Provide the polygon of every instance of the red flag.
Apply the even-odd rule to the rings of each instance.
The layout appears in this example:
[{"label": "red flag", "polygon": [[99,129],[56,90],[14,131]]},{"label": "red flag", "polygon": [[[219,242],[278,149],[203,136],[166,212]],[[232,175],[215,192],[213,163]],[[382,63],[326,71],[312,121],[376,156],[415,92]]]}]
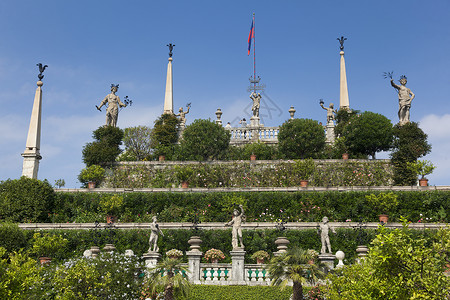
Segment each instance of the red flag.
[{"label": "red flag", "polygon": [[248,39],[248,55],[250,55],[251,46],[252,38],[254,38],[254,28],[253,24],[254,26],[253,19],[252,22],[251,27]]}]

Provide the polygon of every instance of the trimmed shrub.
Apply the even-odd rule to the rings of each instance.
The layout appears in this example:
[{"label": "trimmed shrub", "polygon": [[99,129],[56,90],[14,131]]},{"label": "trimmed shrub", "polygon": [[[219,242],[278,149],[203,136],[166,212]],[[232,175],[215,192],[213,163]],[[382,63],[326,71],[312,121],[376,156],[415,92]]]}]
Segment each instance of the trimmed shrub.
[{"label": "trimmed shrub", "polygon": [[0,183],[0,219],[12,222],[49,222],[49,215],[54,209],[55,193],[52,186],[46,180],[42,181],[25,177],[21,177],[20,179],[13,180],[9,179]]}]

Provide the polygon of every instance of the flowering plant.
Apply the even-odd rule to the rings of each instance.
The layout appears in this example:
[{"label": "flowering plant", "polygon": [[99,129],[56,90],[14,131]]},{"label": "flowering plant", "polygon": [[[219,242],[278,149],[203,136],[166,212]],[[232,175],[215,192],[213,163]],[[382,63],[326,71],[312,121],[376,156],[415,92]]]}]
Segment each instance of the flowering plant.
[{"label": "flowering plant", "polygon": [[177,249],[172,249],[168,251],[167,250],[166,255],[169,257],[174,257],[178,258],[183,256],[183,252]]},{"label": "flowering plant", "polygon": [[[317,286],[312,287],[310,291],[307,294],[305,299],[318,300],[322,300],[324,299],[323,286],[319,285],[315,285]],[[321,289],[322,287],[322,291]]]},{"label": "flowering plant", "polygon": [[207,260],[219,259],[221,260],[225,258],[225,257],[224,253],[220,250],[212,248],[213,249],[210,249],[205,253],[204,258]]},{"label": "flowering plant", "polygon": [[265,251],[264,250],[260,250],[252,254],[251,258],[257,260],[257,259],[261,260],[270,259],[270,255]]}]

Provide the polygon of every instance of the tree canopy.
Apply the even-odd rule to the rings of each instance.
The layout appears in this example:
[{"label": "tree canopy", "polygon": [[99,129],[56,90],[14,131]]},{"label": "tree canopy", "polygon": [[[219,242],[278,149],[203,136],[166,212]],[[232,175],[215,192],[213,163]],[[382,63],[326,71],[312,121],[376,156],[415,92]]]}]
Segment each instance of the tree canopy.
[{"label": "tree canopy", "polygon": [[190,160],[203,160],[220,159],[226,156],[230,140],[230,133],[221,126],[210,120],[202,119],[197,119],[184,130],[181,142],[181,155],[183,159]]},{"label": "tree canopy", "polygon": [[151,135],[152,129],[146,126],[138,126],[134,127],[124,128],[124,133],[123,142],[125,146],[125,151],[135,160],[139,161],[143,160],[147,158],[151,155],[152,151],[151,146]]},{"label": "tree canopy", "polygon": [[352,116],[343,129],[342,134],[345,138],[344,143],[352,154],[359,154],[369,155],[375,158],[376,152],[389,150],[391,147],[393,138],[392,125],[391,120],[380,114],[367,111],[360,114]]},{"label": "tree canopy", "polygon": [[309,119],[293,119],[285,122],[280,127],[278,138],[279,142],[279,152],[287,158],[293,159],[304,158],[314,158],[319,157],[325,146],[325,137],[324,128],[316,121]]},{"label": "tree canopy", "polygon": [[119,147],[122,144],[123,132],[120,128],[111,126],[102,126],[93,132],[93,137],[95,141],[85,145],[82,151],[83,162],[88,166],[95,165],[93,164],[104,166],[108,163],[114,162],[116,158],[122,151]]},{"label": "tree canopy", "polygon": [[172,156],[174,149],[174,145],[177,143],[178,137],[177,127],[179,122],[177,118],[172,114],[162,114],[159,118],[155,120],[155,124],[153,129],[151,133],[151,146],[155,151],[155,155],[161,155]]}]

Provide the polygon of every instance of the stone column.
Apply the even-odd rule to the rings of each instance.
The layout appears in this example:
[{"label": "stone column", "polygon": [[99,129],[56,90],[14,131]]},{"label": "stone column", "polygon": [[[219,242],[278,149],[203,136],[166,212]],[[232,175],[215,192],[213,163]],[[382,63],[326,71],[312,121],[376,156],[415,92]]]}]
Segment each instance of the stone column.
[{"label": "stone column", "polygon": [[165,93],[164,108],[164,113],[167,114],[173,114],[173,86],[172,65],[172,57],[169,57],[168,62],[167,72],[166,87]]},{"label": "stone column", "polygon": [[149,268],[154,268],[157,264],[159,259],[160,260],[162,255],[157,252],[149,252],[144,254],[143,255],[143,259],[144,257],[146,267]]},{"label": "stone column", "polygon": [[231,250],[230,253],[232,260],[231,281],[236,285],[242,284],[240,285],[246,284],[245,281],[245,271],[244,258],[246,251],[242,250]]},{"label": "stone column", "polygon": [[190,281],[195,284],[200,282],[200,261],[203,254],[204,253],[200,251],[200,245],[203,241],[197,236],[192,236],[188,242],[191,246],[190,247],[190,251],[187,251],[186,254],[188,257],[188,264],[189,272],[188,276]]},{"label": "stone column", "polygon": [[349,100],[347,83],[346,72],[344,55],[344,51],[340,51],[340,102],[340,109],[349,109]]},{"label": "stone column", "polygon": [[42,88],[43,83],[40,79],[37,83],[37,87],[34,100],[32,112],[29,125],[29,129],[27,139],[25,151],[21,154],[24,158],[23,163],[22,175],[30,178],[37,179],[37,177],[39,166],[39,162],[42,158],[40,154],[41,121],[42,99]]}]

